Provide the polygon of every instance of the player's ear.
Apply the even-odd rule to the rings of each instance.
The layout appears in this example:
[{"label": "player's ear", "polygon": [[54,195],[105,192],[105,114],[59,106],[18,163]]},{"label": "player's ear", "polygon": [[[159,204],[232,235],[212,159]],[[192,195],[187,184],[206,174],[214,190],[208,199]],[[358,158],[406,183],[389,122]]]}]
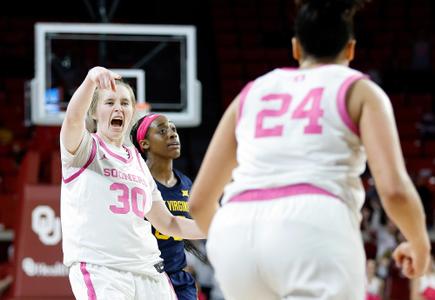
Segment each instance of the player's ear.
[{"label": "player's ear", "polygon": [[139,143],[142,148],[143,149],[147,151],[150,147],[150,143],[149,143],[148,139],[143,139],[145,140],[141,140]]},{"label": "player's ear", "polygon": [[294,59],[299,61],[301,59],[302,55],[302,48],[299,41],[296,37],[293,37],[291,41],[292,45],[292,55]]},{"label": "player's ear", "polygon": [[354,59],[355,51],[356,40],[355,39],[351,39],[347,44],[345,48],[345,55],[347,60],[352,61]]}]

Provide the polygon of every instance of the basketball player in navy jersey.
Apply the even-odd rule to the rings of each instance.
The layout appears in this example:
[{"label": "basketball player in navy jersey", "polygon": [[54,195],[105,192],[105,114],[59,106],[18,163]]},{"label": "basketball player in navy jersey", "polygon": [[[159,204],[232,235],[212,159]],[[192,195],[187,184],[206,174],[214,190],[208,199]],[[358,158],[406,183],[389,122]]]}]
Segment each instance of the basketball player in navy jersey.
[{"label": "basketball player in navy jersey", "polygon": [[[190,218],[188,204],[189,193],[192,183],[188,177],[179,171],[173,168],[173,160],[179,158],[181,147],[175,124],[168,120],[166,116],[158,114],[150,114],[139,119],[133,127],[131,133],[131,139],[145,160],[168,208],[173,215],[185,218]],[[185,243],[182,238],[168,236],[161,233],[153,227],[153,233],[157,239],[159,248],[164,262],[164,269],[170,278],[177,296],[181,300],[192,300],[197,299],[197,292],[194,278],[190,273],[183,270],[186,266]]]}]

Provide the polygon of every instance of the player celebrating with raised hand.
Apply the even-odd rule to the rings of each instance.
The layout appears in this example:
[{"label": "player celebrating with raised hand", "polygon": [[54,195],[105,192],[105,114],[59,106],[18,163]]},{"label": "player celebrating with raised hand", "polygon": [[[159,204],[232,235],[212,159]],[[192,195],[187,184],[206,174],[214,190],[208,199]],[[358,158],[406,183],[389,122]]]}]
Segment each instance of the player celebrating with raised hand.
[{"label": "player celebrating with raised hand", "polygon": [[[63,239],[64,262],[70,269],[70,282],[76,299],[177,299],[173,289],[165,273],[156,240],[151,233],[151,224],[164,234],[192,239],[204,238],[204,236],[193,221],[174,217],[167,209],[146,164],[135,148],[124,146],[124,138],[133,117],[135,104],[135,96],[130,86],[120,80],[120,76],[102,67],[96,67],[91,69],[69,102],[60,135],[63,179],[61,195],[61,216]],[[87,116],[90,125],[88,130],[85,125]]]},{"label": "player celebrating with raised hand", "polygon": [[[133,126],[130,134],[130,138],[145,160],[167,206],[171,213],[179,217],[190,218],[188,206],[189,193],[191,188],[192,182],[188,177],[178,170],[173,167],[173,161],[180,157],[181,149],[181,145],[175,124],[169,120],[165,115],[157,114],[148,114],[137,121]],[[173,237],[162,234],[153,227],[153,233],[157,239],[162,258],[164,259],[164,268],[170,279],[179,300],[193,300],[197,299],[197,291],[195,281],[192,275],[184,270],[186,264],[185,246],[194,247],[191,243],[178,237]]]},{"label": "player celebrating with raised hand", "polygon": [[[385,210],[398,227],[406,239],[394,252],[394,258],[406,276],[411,278],[423,275],[429,263],[430,244],[425,225],[425,218],[420,199],[406,171],[390,101],[385,93],[363,74],[347,66],[354,56],[353,16],[364,0],[296,0],[299,9],[295,21],[295,36],[292,41],[293,55],[299,62],[299,69],[278,68],[249,83],[227,109],[214,135],[192,189],[190,204],[191,214],[204,232],[208,232],[207,254],[215,269],[217,278],[227,299],[289,299],[362,300],[365,296],[365,256],[359,229],[360,209],[364,200],[364,189],[360,179],[366,163],[366,156]],[[225,187],[223,206],[218,209],[218,200]]]}]

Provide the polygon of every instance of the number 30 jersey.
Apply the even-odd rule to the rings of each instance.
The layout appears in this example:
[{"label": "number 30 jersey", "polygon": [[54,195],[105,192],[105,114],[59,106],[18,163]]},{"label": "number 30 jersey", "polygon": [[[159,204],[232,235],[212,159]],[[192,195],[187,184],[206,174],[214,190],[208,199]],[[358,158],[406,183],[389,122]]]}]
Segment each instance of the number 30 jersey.
[{"label": "number 30 jersey", "polygon": [[157,270],[152,266],[161,260],[157,242],[151,232],[151,224],[144,219],[144,215],[151,209],[152,201],[163,201],[154,181],[145,163],[134,147],[128,147],[118,148],[105,142],[102,138],[97,135],[86,132],[76,155],[71,155],[61,144],[62,168],[63,180],[61,194],[61,217],[63,240],[64,264],[70,266],[76,262],[85,262],[135,273],[153,275]]},{"label": "number 30 jersey", "polygon": [[360,175],[365,170],[366,157],[358,133],[358,128],[349,117],[346,106],[346,94],[350,86],[365,75],[348,67],[336,65],[326,65],[309,69],[276,69],[258,78],[246,86],[239,95],[239,105],[236,130],[238,167],[233,171],[233,181],[226,186],[223,203],[246,191],[265,190],[299,184],[308,184],[322,189],[345,201],[357,215],[364,200],[364,190],[360,180]]}]

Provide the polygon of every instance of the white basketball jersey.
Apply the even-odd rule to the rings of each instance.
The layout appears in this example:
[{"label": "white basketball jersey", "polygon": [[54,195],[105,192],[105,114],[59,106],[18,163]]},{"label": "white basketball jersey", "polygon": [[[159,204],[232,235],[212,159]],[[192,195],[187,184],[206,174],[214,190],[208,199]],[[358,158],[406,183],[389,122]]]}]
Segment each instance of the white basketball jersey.
[{"label": "white basketball jersey", "polygon": [[364,190],[360,180],[360,175],[365,170],[366,157],[359,137],[357,128],[348,115],[346,107],[346,93],[351,84],[365,75],[346,66],[326,65],[321,67],[309,69],[275,69],[247,85],[240,95],[240,103],[236,135],[238,145],[237,152],[238,167],[233,171],[233,180],[226,188],[223,203],[246,190],[273,188],[295,184],[308,184],[321,188],[345,201],[357,215],[364,200]]},{"label": "white basketball jersey", "polygon": [[157,242],[151,232],[150,223],[144,220],[144,216],[150,209],[153,201],[163,201],[154,181],[145,163],[134,147],[125,147],[121,149],[106,143],[98,135],[86,133],[76,155],[71,155],[61,144],[63,183],[61,193],[61,217],[63,240],[64,264],[70,266],[75,262],[84,262],[113,268],[119,270],[151,275],[157,273],[152,266],[161,260]]}]

